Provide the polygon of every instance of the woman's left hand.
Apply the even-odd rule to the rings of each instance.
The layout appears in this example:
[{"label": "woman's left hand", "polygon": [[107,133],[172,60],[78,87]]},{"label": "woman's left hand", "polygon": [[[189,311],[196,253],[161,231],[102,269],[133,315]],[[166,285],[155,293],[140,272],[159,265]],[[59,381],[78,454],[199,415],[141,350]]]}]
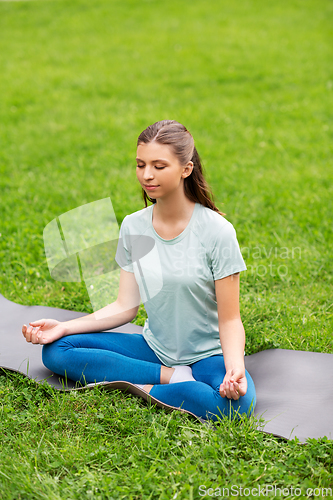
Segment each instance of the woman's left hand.
[{"label": "woman's left hand", "polygon": [[221,397],[226,397],[230,399],[238,400],[240,396],[244,396],[247,391],[247,380],[244,371],[240,370],[229,370],[226,374],[222,383],[219,390]]}]

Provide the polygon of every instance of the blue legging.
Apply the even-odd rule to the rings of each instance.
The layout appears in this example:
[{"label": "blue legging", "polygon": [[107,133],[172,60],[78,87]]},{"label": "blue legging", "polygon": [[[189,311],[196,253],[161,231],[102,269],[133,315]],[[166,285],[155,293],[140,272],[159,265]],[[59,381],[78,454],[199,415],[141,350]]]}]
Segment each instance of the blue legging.
[{"label": "blue legging", "polygon": [[182,408],[204,419],[217,420],[217,417],[234,415],[233,409],[239,414],[244,413],[251,414],[256,402],[256,397],[254,384],[250,374],[246,371],[248,386],[247,393],[236,400],[221,397],[218,391],[226,373],[223,355],[215,355],[201,360],[191,365],[193,375],[195,382],[183,382],[172,384],[160,384],[161,362],[146,342],[141,334],[113,333],[101,333],[79,334],[66,336],[52,343],[43,346],[42,357],[44,365],[55,373],[84,384],[96,382],[121,380],[138,384],[153,384],[150,395],[164,403],[174,407]]}]

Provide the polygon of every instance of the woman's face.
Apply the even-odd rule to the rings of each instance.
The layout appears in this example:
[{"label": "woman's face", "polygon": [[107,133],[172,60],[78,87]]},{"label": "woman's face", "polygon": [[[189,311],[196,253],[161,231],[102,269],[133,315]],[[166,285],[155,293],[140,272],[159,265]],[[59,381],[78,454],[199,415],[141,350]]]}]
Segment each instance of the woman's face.
[{"label": "woman's face", "polygon": [[193,167],[193,163],[189,162],[187,166],[182,166],[179,162],[177,157],[173,154],[171,148],[167,145],[162,145],[154,141],[146,144],[140,144],[137,149],[137,165],[136,172],[138,180],[148,196],[154,199],[158,199],[177,192],[184,193],[184,178],[191,174]]}]

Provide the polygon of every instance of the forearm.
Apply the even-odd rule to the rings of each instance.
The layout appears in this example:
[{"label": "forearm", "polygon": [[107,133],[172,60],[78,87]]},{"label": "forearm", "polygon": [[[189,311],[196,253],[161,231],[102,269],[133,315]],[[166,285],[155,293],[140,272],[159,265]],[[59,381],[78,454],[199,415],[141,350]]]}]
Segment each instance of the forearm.
[{"label": "forearm", "polygon": [[122,306],[116,301],[89,315],[62,323],[62,325],[65,329],[65,335],[70,335],[80,333],[98,332],[115,328],[133,320],[137,313],[138,308],[136,307],[129,309]]},{"label": "forearm", "polygon": [[219,324],[221,346],[223,352],[225,367],[227,371],[231,370],[240,369],[245,371],[244,357],[245,339],[245,331],[241,320],[241,318],[233,319]]}]

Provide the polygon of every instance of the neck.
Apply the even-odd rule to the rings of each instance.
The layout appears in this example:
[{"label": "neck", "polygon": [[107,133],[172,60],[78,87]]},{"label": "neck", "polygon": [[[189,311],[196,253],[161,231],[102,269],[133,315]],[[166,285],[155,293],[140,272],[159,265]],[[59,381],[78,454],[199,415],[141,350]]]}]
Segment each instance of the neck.
[{"label": "neck", "polygon": [[187,198],[183,191],[181,196],[179,193],[172,193],[169,197],[165,198],[158,198],[155,205],[154,210],[154,216],[156,217],[164,223],[171,224],[177,223],[178,221],[187,220],[192,213],[194,208],[195,203]]}]

